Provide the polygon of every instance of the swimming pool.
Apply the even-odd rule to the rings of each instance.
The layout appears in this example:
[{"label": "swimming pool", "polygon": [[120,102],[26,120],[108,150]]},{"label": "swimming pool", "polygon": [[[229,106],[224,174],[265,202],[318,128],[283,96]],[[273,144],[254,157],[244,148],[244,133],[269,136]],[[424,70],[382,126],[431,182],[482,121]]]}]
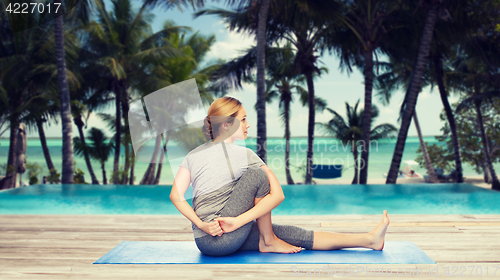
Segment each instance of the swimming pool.
[{"label": "swimming pool", "polygon": [[[486,189],[467,184],[416,184],[412,185],[282,185],[286,197],[285,201],[273,210],[273,215],[333,215],[356,214],[380,214],[385,209],[391,214],[500,214],[500,192]],[[165,215],[181,215],[170,201],[169,197],[171,186],[160,186],[142,185],[138,186],[118,185],[32,185],[32,186],[0,191],[0,214],[142,214]]]}]

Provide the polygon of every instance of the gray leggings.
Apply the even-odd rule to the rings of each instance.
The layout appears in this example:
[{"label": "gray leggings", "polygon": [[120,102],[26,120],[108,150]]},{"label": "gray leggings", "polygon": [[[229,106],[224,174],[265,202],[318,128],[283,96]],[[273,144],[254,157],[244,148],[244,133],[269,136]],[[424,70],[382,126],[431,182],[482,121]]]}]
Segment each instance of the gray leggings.
[{"label": "gray leggings", "polygon": [[[269,181],[267,175],[263,169],[259,167],[249,167],[245,173],[237,180],[239,180],[221,212],[220,217],[236,217],[254,207],[254,199],[265,195],[270,191]],[[214,256],[219,256],[228,255],[238,251],[248,250],[259,251],[259,230],[255,220],[241,227],[234,231],[217,236],[206,235],[195,239],[196,245],[203,254]],[[279,238],[292,245],[305,248],[311,250],[313,245],[314,231],[304,229],[295,226],[272,224],[274,234]]]}]

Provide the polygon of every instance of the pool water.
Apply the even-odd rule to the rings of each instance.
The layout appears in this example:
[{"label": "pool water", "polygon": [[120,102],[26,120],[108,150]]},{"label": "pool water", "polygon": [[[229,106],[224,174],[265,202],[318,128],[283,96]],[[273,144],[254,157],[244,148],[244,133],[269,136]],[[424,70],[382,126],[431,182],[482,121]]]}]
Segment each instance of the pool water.
[{"label": "pool water", "polygon": [[[381,214],[383,210],[387,210],[389,214],[500,214],[500,192],[482,188],[467,184],[416,184],[412,185],[282,185],[286,198],[278,207],[273,210],[273,215],[333,215],[356,214]],[[171,186],[161,186],[141,185],[137,186],[121,185],[33,185],[25,187],[0,191],[0,214],[143,214],[166,215],[181,215],[169,199]]]}]

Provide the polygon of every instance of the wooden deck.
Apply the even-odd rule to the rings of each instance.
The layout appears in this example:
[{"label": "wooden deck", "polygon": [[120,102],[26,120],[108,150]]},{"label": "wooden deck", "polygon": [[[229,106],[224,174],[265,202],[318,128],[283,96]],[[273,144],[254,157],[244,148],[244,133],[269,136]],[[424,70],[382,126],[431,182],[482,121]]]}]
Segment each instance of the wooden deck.
[{"label": "wooden deck", "polygon": [[[306,270],[316,271],[316,277],[325,277],[326,267],[334,272],[340,273],[340,269],[347,271],[352,268],[354,273],[356,266],[347,264],[261,265],[250,264],[244,265],[93,265],[92,263],[123,241],[145,241],[194,240],[189,221],[182,216],[136,215],[0,215],[0,279],[188,279],[234,279],[238,278],[257,279],[285,279],[292,278],[292,272],[302,269],[301,276],[306,276]],[[500,267],[495,271],[495,266],[500,266],[500,215],[393,215],[389,214],[391,224],[387,230],[386,240],[395,241],[412,241],[437,263],[437,265],[393,265],[383,264],[361,265],[364,269],[370,269],[375,273],[386,275],[392,272],[392,278],[398,273],[409,273],[415,269],[421,269],[421,279],[430,278],[428,269],[438,269],[439,279],[449,278],[453,279],[461,273],[469,279],[500,278]],[[382,214],[375,215],[303,216],[273,216],[273,223],[295,225],[309,229],[345,233],[364,233],[369,231],[381,220]],[[367,278],[376,276],[362,271],[357,277]],[[447,267],[450,275],[446,275]]]}]

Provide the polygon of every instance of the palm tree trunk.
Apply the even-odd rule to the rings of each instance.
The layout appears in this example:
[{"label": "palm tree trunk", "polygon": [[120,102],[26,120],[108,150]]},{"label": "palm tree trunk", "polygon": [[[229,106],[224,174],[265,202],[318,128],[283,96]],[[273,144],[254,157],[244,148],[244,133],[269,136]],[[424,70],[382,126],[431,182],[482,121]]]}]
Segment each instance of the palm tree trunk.
[{"label": "palm tree trunk", "polygon": [[115,151],[113,167],[113,176],[112,180],[113,184],[119,184],[119,177],[118,173],[119,169],[119,160],[121,148],[121,102],[122,86],[120,81],[115,81],[114,84],[115,99],[116,113],[115,124],[116,128],[115,141]]},{"label": "palm tree trunk", "polygon": [[481,160],[481,164],[484,174],[484,182],[490,184],[492,183],[492,180],[491,175],[489,171],[488,167],[486,163],[486,161],[483,157],[483,160]]},{"label": "palm tree trunk", "polygon": [[455,163],[456,176],[455,181],[458,183],[464,183],[463,174],[463,169],[462,165],[460,147],[456,125],[452,109],[449,103],[448,97],[443,80],[443,76],[442,57],[440,53],[437,55],[433,56],[434,62],[435,71],[434,72],[441,98],[446,114],[450,129],[454,151]]},{"label": "palm tree trunk", "polygon": [[107,180],[105,168],[104,163],[101,164],[101,165],[103,176],[103,184],[106,185],[107,185]]},{"label": "palm tree trunk", "polygon": [[158,156],[161,140],[161,135],[157,135],[156,138],[155,142],[155,146],[151,160],[151,161],[140,183],[142,185],[149,184],[153,182],[152,179],[151,179],[154,173]]},{"label": "palm tree trunk", "polygon": [[49,149],[47,145],[46,137],[44,132],[43,125],[44,120],[40,119],[37,119],[37,127],[38,129],[39,137],[44,155],[49,172],[54,175],[55,173],[55,168],[53,162],[52,162]]},{"label": "palm tree trunk", "polygon": [[126,136],[127,134],[126,143],[124,144],[125,148],[125,156],[124,175],[121,184],[127,184],[130,165],[130,143],[128,134],[129,135],[130,135],[129,130],[128,115],[129,107],[128,99],[128,95],[127,94],[122,102],[122,116],[124,120],[125,125],[124,129],[129,133],[125,133]]},{"label": "palm tree trunk", "polygon": [[414,112],[413,118],[417,132],[425,164],[427,171],[429,175],[429,181],[432,183],[437,183],[438,181],[437,175],[436,175],[434,167],[433,167],[427,151],[426,146],[423,139],[423,135],[422,135],[416,112],[416,109]]},{"label": "palm tree trunk", "polygon": [[284,103],[285,125],[285,138],[286,142],[285,161],[285,168],[287,183],[289,185],[293,185],[294,183],[293,179],[290,173],[289,155],[290,153],[290,125],[289,121],[290,107],[290,101],[291,93],[287,91],[287,97],[286,95]]},{"label": "palm tree trunk", "polygon": [[416,63],[416,66],[411,76],[410,85],[405,97],[406,101],[405,108],[402,119],[402,123],[399,132],[396,145],[386,183],[389,184],[395,184],[400,166],[408,131],[415,108],[418,95],[421,89],[421,83],[429,53],[435,24],[437,19],[438,7],[438,3],[432,2],[432,6],[428,12],[419,50]]},{"label": "palm tree trunk", "polygon": [[127,183],[129,179],[130,160],[130,144],[128,141],[124,144],[125,154],[125,164],[123,172],[124,172],[123,175],[121,182],[121,184],[127,184]]},{"label": "palm tree trunk", "polygon": [[[59,9],[59,15],[54,19],[56,52],[57,64],[57,71],[60,93],[61,111],[62,133],[63,146],[62,149],[62,184],[73,184],[73,174],[74,176],[73,165],[74,161],[73,146],[72,121],[71,118],[70,95],[67,80],[65,57],[64,39],[63,20],[63,16],[62,9]],[[61,3],[61,0],[55,0],[55,3]]]},{"label": "palm tree trunk", "polygon": [[88,152],[86,149],[86,143],[85,136],[83,130],[83,128],[84,124],[82,120],[82,117],[79,113],[74,119],[74,121],[78,129],[80,138],[83,146],[84,147],[83,151],[84,157],[90,176],[91,176],[92,184],[97,185],[99,185],[99,182],[93,170]]},{"label": "palm tree trunk", "polygon": [[152,168],[149,176],[149,182],[148,180],[146,184],[151,185],[153,185],[155,181],[155,179],[154,175],[156,171],[157,164],[154,164]]},{"label": "palm tree trunk", "polygon": [[169,139],[167,136],[165,139],[165,143],[162,148],[162,150],[160,154],[160,159],[158,164],[158,168],[155,179],[153,184],[158,185],[160,180],[162,169],[163,159],[164,161],[166,151],[166,147],[168,143]]},{"label": "palm tree trunk", "polygon": [[313,155],[314,129],[315,125],[315,96],[313,79],[311,70],[303,75],[305,75],[308,88],[309,117],[308,126],[308,132],[307,155],[307,160],[306,171],[305,184],[311,184],[312,180],[313,170],[312,171]]},{"label": "palm tree trunk", "polygon": [[354,158],[354,177],[352,183],[353,184],[359,184],[359,179],[358,175],[359,171],[359,167],[358,150],[355,141],[354,137],[353,139],[352,150]]},{"label": "palm tree trunk", "polygon": [[359,182],[361,184],[367,184],[368,170],[368,164],[370,144],[371,119],[372,103],[372,94],[374,74],[373,71],[373,53],[372,49],[365,52],[365,64],[364,68],[365,88],[364,104],[363,123],[363,139],[361,157],[361,166]]},{"label": "palm tree trunk", "polygon": [[[4,182],[4,186],[0,186],[0,189],[6,189],[15,188],[17,172],[16,170],[17,164],[16,160],[17,156],[15,151],[17,144],[17,136],[19,124],[18,113],[13,113],[10,119],[10,140],[9,138],[10,143],[8,155],[7,167],[6,176],[7,178]],[[14,112],[15,109],[14,106],[10,106],[10,112]]]},{"label": "palm tree trunk", "polygon": [[256,104],[257,114],[257,155],[267,164],[267,149],[266,110],[265,75],[265,57],[266,35],[266,26],[269,8],[270,4],[270,0],[262,0],[259,12],[259,17],[257,31],[257,100]]},{"label": "palm tree trunk", "polygon": [[134,185],[134,177],[135,161],[135,156],[132,156],[131,161],[130,174],[129,181],[129,185]]},{"label": "palm tree trunk", "polygon": [[485,155],[486,164],[487,164],[491,176],[492,182],[492,189],[496,190],[500,190],[500,181],[499,181],[493,166],[488,148],[487,143],[483,120],[480,105],[481,107],[481,101],[479,100],[475,100],[474,102],[477,114],[478,121],[481,134],[481,138],[483,146],[483,151]]}]

